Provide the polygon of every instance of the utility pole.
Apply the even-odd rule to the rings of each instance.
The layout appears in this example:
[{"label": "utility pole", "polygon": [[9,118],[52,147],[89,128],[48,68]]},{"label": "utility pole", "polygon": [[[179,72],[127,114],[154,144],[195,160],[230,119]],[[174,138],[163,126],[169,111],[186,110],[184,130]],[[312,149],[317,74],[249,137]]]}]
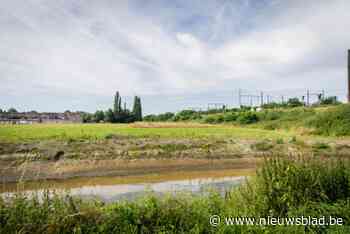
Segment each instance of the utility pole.
[{"label": "utility pole", "polygon": [[348,103],[350,103],[350,50],[348,50],[348,68],[347,66],[348,74]]},{"label": "utility pole", "polygon": [[311,105],[310,104],[310,91],[308,88],[307,93],[307,106]]}]

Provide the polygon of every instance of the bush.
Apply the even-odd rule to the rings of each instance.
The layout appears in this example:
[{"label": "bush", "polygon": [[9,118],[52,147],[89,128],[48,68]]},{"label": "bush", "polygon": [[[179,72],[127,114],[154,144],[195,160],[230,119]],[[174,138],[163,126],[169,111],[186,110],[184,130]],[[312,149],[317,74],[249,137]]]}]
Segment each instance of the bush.
[{"label": "bush", "polygon": [[179,121],[194,120],[201,119],[201,114],[198,112],[191,110],[184,110],[176,114],[173,118],[174,121]]},{"label": "bush", "polygon": [[337,96],[330,96],[332,97],[328,97],[321,100],[320,104],[323,105],[337,105],[342,104],[337,100]]},{"label": "bush", "polygon": [[148,115],[143,118],[144,121],[153,122],[157,122],[168,121],[172,120],[173,117],[174,119],[175,114],[171,112],[167,112],[162,114],[157,115],[151,114],[152,115]]},{"label": "bush", "polygon": [[288,100],[287,105],[289,107],[293,107],[291,108],[298,107],[305,105],[297,98],[292,98]]},{"label": "bush", "polygon": [[322,135],[331,136],[345,136],[350,135],[350,105],[344,104],[330,109],[326,111],[319,113],[313,118],[306,123],[306,125],[315,129],[314,133]]},{"label": "bush", "polygon": [[228,113],[227,112],[224,116],[224,122],[235,122],[237,119],[238,115],[236,113],[232,112]]},{"label": "bush", "polygon": [[251,124],[255,123],[259,121],[257,114],[252,112],[242,112],[244,113],[240,113],[238,119],[237,117],[237,121],[241,124]]},{"label": "bush", "polygon": [[210,124],[214,124],[216,120],[214,116],[213,115],[209,115],[205,117],[204,116],[203,122],[206,123]]},{"label": "bush", "polygon": [[217,114],[213,115],[209,115],[204,118],[203,122],[205,123],[214,124],[223,123],[224,121],[224,116],[221,114]]},{"label": "bush", "polygon": [[[281,217],[287,217],[290,212],[311,203],[324,203],[333,204],[336,202],[341,202],[350,197],[350,175],[349,171],[350,167],[349,162],[339,159],[318,160],[320,158],[310,157],[295,158],[283,157],[275,157],[265,160],[262,168],[258,171],[256,183],[256,190],[255,192],[257,201],[254,204],[258,212],[262,217],[270,215]],[[326,215],[322,213],[318,215]]]}]

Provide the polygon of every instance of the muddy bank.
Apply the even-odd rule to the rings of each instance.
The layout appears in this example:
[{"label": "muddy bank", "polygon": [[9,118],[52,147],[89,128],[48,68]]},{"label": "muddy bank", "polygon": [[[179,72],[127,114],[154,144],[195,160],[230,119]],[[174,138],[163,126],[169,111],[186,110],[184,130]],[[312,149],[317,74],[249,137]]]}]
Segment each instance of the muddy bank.
[{"label": "muddy bank", "polygon": [[19,142],[14,143],[8,142],[0,142],[0,166],[1,182],[5,183],[17,181],[44,180],[49,179],[63,179],[79,177],[143,175],[153,173],[215,170],[232,169],[254,169],[258,161],[265,155],[278,154],[302,153],[309,152],[325,155],[338,154],[350,155],[350,148],[346,143],[338,144],[304,142],[297,140],[286,142],[282,140],[273,141],[268,139],[254,140],[247,140],[230,138],[222,139],[208,138],[196,139],[142,138],[109,135],[106,139],[92,140],[81,139],[77,140],[50,140]]},{"label": "muddy bank", "polygon": [[256,158],[241,158],[237,159],[148,159],[126,160],[121,159],[99,160],[61,160],[56,162],[48,161],[29,161],[19,165],[15,165],[8,161],[0,161],[1,173],[1,183],[37,180],[54,180],[81,177],[112,176],[125,176],[142,175],[156,173],[163,173],[176,172],[180,173],[188,171],[224,170],[229,169],[248,169],[255,170],[257,163]]}]

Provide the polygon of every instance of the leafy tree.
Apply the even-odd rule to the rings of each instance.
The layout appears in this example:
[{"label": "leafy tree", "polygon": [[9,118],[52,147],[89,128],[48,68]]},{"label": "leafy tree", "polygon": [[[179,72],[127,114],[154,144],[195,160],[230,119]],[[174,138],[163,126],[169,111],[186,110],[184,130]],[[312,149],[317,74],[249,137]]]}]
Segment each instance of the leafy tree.
[{"label": "leafy tree", "polygon": [[85,123],[89,123],[93,122],[93,118],[94,119],[92,114],[88,113],[83,113],[82,116],[82,122]]},{"label": "leafy tree", "polygon": [[163,114],[159,114],[158,117],[158,121],[168,121],[172,119],[175,115],[175,114],[171,112],[167,112]]},{"label": "leafy tree", "polygon": [[287,103],[288,106],[291,107],[297,107],[305,105],[297,98],[290,98]]},{"label": "leafy tree", "polygon": [[135,96],[134,99],[133,109],[132,113],[134,116],[134,120],[137,121],[142,121],[142,112],[141,99],[137,96]]},{"label": "leafy tree", "polygon": [[94,119],[96,123],[97,121],[97,123],[103,121],[104,121],[105,117],[104,112],[102,111],[97,110],[94,115]]},{"label": "leafy tree", "polygon": [[104,114],[104,118],[105,122],[114,123],[115,121],[115,117],[114,113],[112,109],[108,109]]},{"label": "leafy tree", "polygon": [[118,91],[117,91],[114,97],[114,100],[113,111],[115,119],[119,119],[122,112],[121,101],[121,97]]},{"label": "leafy tree", "polygon": [[158,116],[154,114],[149,114],[151,115],[146,115],[143,119],[144,121],[153,122],[158,121],[157,118],[158,120]]},{"label": "leafy tree", "polygon": [[12,108],[8,109],[8,113],[18,113],[18,111],[14,108],[10,107]]},{"label": "leafy tree", "polygon": [[328,97],[321,100],[320,104],[323,105],[334,105],[341,104],[337,99],[337,97],[335,96],[330,96],[332,97]]}]

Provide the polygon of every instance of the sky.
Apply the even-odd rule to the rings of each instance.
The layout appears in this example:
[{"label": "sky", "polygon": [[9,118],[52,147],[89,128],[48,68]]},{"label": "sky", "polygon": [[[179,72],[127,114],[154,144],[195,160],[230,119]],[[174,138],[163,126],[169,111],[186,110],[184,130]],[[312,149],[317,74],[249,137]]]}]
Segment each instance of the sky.
[{"label": "sky", "polygon": [[238,104],[238,89],[243,89],[245,93],[270,93],[277,101],[280,96],[301,96],[310,88],[313,92],[324,89],[328,95],[339,95],[342,99],[346,94],[347,62],[347,51],[350,47],[350,0],[296,0],[292,1],[276,0],[121,0],[2,0],[0,7],[0,109],[14,107],[22,111],[54,111],[77,110],[93,112],[97,109],[106,109],[112,106],[113,96],[118,89],[130,107],[135,94],[142,98],[144,114],[194,108],[207,108],[208,103],[224,103],[230,107]]}]

